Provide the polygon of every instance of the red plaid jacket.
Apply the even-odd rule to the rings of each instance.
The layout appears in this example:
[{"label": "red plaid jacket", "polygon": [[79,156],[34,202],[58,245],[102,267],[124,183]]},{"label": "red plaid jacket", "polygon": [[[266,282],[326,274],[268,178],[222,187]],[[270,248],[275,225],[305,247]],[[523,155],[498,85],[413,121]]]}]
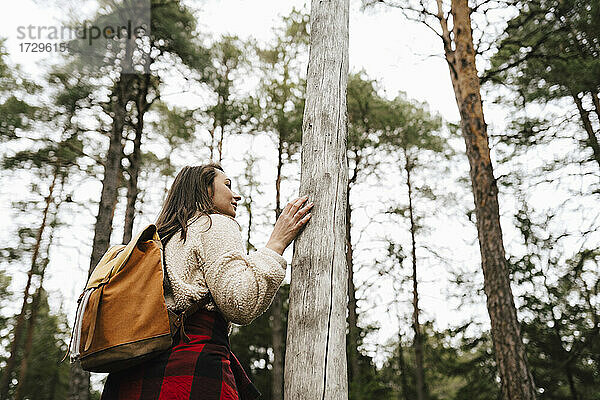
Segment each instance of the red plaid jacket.
[{"label": "red plaid jacket", "polygon": [[176,344],[168,351],[140,365],[120,372],[109,374],[102,395],[101,400],[252,400],[259,398],[261,394],[252,383],[234,354],[231,352],[227,333],[228,323],[218,311],[200,310],[185,320],[185,331],[191,342],[186,343],[180,338],[176,338]]}]

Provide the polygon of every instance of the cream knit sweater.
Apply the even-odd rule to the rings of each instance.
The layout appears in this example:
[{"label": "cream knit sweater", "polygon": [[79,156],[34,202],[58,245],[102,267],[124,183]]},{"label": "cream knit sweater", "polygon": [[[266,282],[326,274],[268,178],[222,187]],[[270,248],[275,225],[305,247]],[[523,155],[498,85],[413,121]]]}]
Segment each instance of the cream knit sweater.
[{"label": "cream knit sweater", "polygon": [[276,252],[266,247],[250,254],[246,254],[241,235],[241,228],[235,219],[221,214],[211,214],[212,226],[208,216],[203,215],[194,217],[188,227],[186,241],[182,242],[180,234],[176,234],[165,246],[166,273],[165,286],[165,295],[167,307],[175,312],[179,312],[207,296],[212,296],[212,301],[204,308],[211,310],[218,309],[228,321],[241,325],[246,325],[266,311],[270,305],[285,275],[287,264],[286,260]]}]

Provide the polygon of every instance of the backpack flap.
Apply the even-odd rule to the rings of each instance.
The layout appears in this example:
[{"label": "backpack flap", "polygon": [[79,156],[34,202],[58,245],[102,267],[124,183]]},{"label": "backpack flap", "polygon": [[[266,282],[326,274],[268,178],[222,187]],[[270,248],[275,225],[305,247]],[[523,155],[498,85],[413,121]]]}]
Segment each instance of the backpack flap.
[{"label": "backpack flap", "polygon": [[99,287],[102,282],[108,280],[122,268],[130,256],[134,248],[140,241],[155,240],[160,241],[155,224],[149,225],[136,235],[126,246],[122,245],[112,246],[102,258],[95,268],[90,277],[86,286],[86,290],[92,288]]}]

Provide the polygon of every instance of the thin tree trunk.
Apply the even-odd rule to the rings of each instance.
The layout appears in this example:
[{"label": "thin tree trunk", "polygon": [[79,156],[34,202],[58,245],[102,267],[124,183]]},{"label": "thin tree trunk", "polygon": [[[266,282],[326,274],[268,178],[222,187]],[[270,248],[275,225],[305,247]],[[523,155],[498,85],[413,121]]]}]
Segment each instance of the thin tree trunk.
[{"label": "thin tree trunk", "polygon": [[215,138],[216,120],[214,124],[213,122],[213,127],[209,131],[211,137],[210,146],[209,144],[210,156],[210,161],[213,161],[214,159],[214,148]]},{"label": "thin tree trunk", "polygon": [[[16,400],[20,400],[23,396],[23,391],[25,384],[33,340],[37,315],[39,311],[40,303],[43,292],[43,285],[46,269],[50,261],[49,256],[53,242],[55,230],[53,226],[57,221],[57,216],[61,201],[56,204],[53,214],[52,221],[50,224],[51,228],[46,248],[46,255],[43,264],[38,273],[40,277],[39,285],[34,295],[30,313],[27,323],[27,333],[19,371],[18,383],[14,397]],[[60,197],[64,183],[64,175],[60,184],[61,189],[56,197]]]},{"label": "thin tree trunk", "polygon": [[595,90],[591,90],[590,92],[594,106],[595,112],[598,118],[599,124],[600,122],[600,100]]},{"label": "thin tree trunk", "polygon": [[506,261],[499,215],[498,190],[493,172],[480,92],[480,83],[476,68],[469,6],[467,0],[451,0],[451,9],[453,24],[453,38],[450,34],[442,6],[442,0],[437,0],[438,8],[438,17],[441,24],[444,49],[461,118],[461,129],[466,145],[476,212],[478,233],[484,278],[484,288],[487,298],[487,306],[490,318],[492,335],[499,374],[501,379],[503,398],[507,400],[535,400],[536,391],[533,379],[528,366],[510,283],[509,273]]},{"label": "thin tree trunk", "polygon": [[245,201],[244,205],[248,214],[248,228],[246,244],[246,251],[249,253],[254,247],[254,246],[251,242],[251,232],[253,220],[253,215],[251,207],[252,201],[252,197],[250,194],[245,200]]},{"label": "thin tree trunk", "polygon": [[355,167],[349,180],[347,188],[346,211],[346,260],[348,272],[348,340],[347,346],[349,365],[349,382],[360,382],[359,353],[358,346],[359,340],[357,319],[358,321],[357,308],[356,291],[353,279],[353,251],[351,233],[351,223],[352,209],[350,203],[350,197],[351,189],[357,178],[358,172],[359,157],[356,157]]},{"label": "thin tree trunk", "polygon": [[348,72],[348,42],[349,0],[313,1],[311,8],[311,34],[302,140],[300,193],[309,195],[315,206],[313,217],[295,243],[290,290],[290,303],[285,363],[285,400],[313,399],[330,400],[347,400],[348,394],[346,357],[347,267],[345,256],[345,226],[348,176],[346,95]]},{"label": "thin tree trunk", "polygon": [[222,152],[224,136],[224,127],[222,124],[220,127],[220,134],[219,139],[217,144],[219,157],[218,162],[221,163],[222,161]]},{"label": "thin tree trunk", "polygon": [[413,195],[411,177],[412,163],[406,151],[404,151],[406,163],[405,168],[407,176],[407,182],[409,205],[410,228],[411,240],[412,273],[413,289],[413,321],[412,325],[414,334],[414,342],[413,344],[415,356],[415,377],[417,400],[425,400],[427,397],[425,386],[425,380],[423,354],[423,341],[419,317],[420,313],[418,299],[418,282],[417,269],[416,246],[416,226],[412,199]]},{"label": "thin tree trunk", "polygon": [[[273,361],[271,396],[273,400],[278,400],[283,399],[284,358],[284,342],[282,321],[283,319],[283,301],[281,292],[278,291],[271,306],[272,326],[272,340],[274,360]],[[280,133],[278,147],[278,158],[277,173],[275,185],[276,189],[275,198],[275,216],[277,221],[281,213],[280,197],[281,197],[280,189],[281,177],[283,162],[282,158],[283,152],[282,140]]]},{"label": "thin tree trunk", "polygon": [[4,368],[1,382],[0,383],[0,400],[8,399],[8,396],[12,374],[17,361],[18,346],[21,341],[22,332],[25,325],[25,314],[27,313],[29,293],[33,275],[35,272],[43,234],[46,228],[48,215],[53,196],[57,178],[58,178],[58,170],[56,168],[49,188],[49,192],[45,199],[45,206],[43,212],[42,221],[37,233],[36,242],[34,247],[29,271],[23,297],[23,301],[20,314],[18,315],[15,323],[13,340],[11,344],[10,355]]},{"label": "thin tree trunk", "polygon": [[132,237],[134,220],[135,218],[137,197],[139,193],[138,180],[141,168],[141,144],[144,127],[144,118],[149,106],[147,99],[149,85],[150,75],[143,75],[136,77],[139,83],[138,94],[136,100],[137,120],[135,126],[135,136],[133,150],[129,158],[130,164],[128,170],[129,178],[127,184],[127,202],[124,228],[123,243],[128,243]]},{"label": "thin tree trunk", "polygon": [[576,93],[572,93],[572,96],[576,105],[581,118],[581,120],[588,137],[587,144],[592,149],[594,158],[600,167],[600,146],[589,117],[589,112],[583,106],[582,101]]}]

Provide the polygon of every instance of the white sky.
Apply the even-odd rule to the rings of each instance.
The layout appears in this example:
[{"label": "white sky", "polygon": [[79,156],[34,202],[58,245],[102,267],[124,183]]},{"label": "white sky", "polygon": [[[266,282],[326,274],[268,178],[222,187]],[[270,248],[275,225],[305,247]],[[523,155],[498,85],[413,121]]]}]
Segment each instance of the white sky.
[{"label": "white sky", "polygon": [[[430,55],[441,54],[441,42],[425,28],[416,24],[405,22],[396,10],[363,13],[358,10],[358,2],[353,1],[350,25],[350,67],[352,72],[364,68],[370,77],[379,80],[389,97],[395,96],[398,91],[404,91],[412,98],[429,103],[431,110],[439,112],[447,121],[458,122],[458,113],[446,63],[441,57]],[[246,37],[250,35],[259,40],[266,40],[271,37],[271,28],[293,7],[308,9],[307,1],[255,0],[209,0],[191,3],[201,8],[198,21],[206,30],[215,34],[231,33]],[[43,70],[43,57],[39,54],[20,54],[15,29],[20,25],[57,25],[56,19],[64,10],[37,4],[30,0],[4,0],[0,17],[0,37],[8,37],[7,47],[12,61],[21,64],[25,72],[38,77]],[[469,313],[456,311],[456,302],[446,300],[448,273],[446,266],[424,256],[421,291],[425,319],[433,319],[440,328],[455,325],[476,315],[479,320],[487,321],[484,303],[474,306]],[[62,238],[68,242],[63,248],[55,251],[49,269],[48,290],[62,293],[67,302],[65,306],[71,318],[74,310],[72,300],[82,289],[88,264],[88,250],[70,250],[91,245],[91,233],[87,231],[82,236]],[[471,270],[480,263],[475,231],[462,215],[447,216],[433,213],[427,217],[432,227],[428,242],[437,244],[443,253],[450,257],[454,267],[464,265],[466,270]],[[362,304],[364,321],[380,321],[383,328],[368,346],[372,349],[396,334],[397,324],[394,318],[386,317],[384,304],[394,295],[390,285],[385,285],[373,295],[373,304]],[[402,177],[396,172],[390,170],[385,187],[378,192],[366,187],[356,189],[356,204],[368,205],[384,199],[404,199]],[[252,143],[226,141],[227,156],[240,160],[238,155],[249,145],[259,153],[261,148],[271,146],[268,138],[258,138]],[[485,103],[486,118],[491,131],[503,129],[506,113],[502,108]],[[2,213],[0,222],[10,222],[10,199],[14,200],[15,193],[12,188],[2,188],[0,194]],[[502,220],[507,244],[516,235],[511,228],[510,212],[512,205],[501,205],[508,210]],[[389,225],[384,232],[405,242],[406,225]],[[450,178],[447,191],[459,192],[463,203],[472,204],[470,193],[456,187]],[[383,232],[377,226],[365,232],[365,249]],[[93,199],[99,199],[100,187],[99,182],[91,182],[83,190]],[[264,161],[263,176],[265,182],[271,182],[275,172],[273,162]],[[368,209],[355,212],[357,226],[364,227],[369,220]],[[171,100],[174,104],[191,106],[190,102],[199,101],[193,96],[179,96]],[[451,176],[468,173],[468,165],[464,156]],[[358,254],[358,263],[366,264],[373,260],[373,254],[366,251]],[[298,185],[293,183],[284,187],[284,194],[292,196]],[[15,277],[15,289],[20,290],[24,281],[24,274]],[[93,223],[92,215],[81,217],[73,223]],[[372,274],[365,270],[357,274],[357,279],[365,279]],[[410,303],[409,293],[404,293],[407,310]],[[80,273],[73,273],[73,263],[79,267]],[[1,241],[9,231],[4,229],[0,234]],[[237,164],[232,160],[226,161],[224,166]],[[291,262],[291,253],[288,249],[286,256]],[[143,217],[150,223],[150,214]],[[136,221],[138,225],[147,221]]]}]

